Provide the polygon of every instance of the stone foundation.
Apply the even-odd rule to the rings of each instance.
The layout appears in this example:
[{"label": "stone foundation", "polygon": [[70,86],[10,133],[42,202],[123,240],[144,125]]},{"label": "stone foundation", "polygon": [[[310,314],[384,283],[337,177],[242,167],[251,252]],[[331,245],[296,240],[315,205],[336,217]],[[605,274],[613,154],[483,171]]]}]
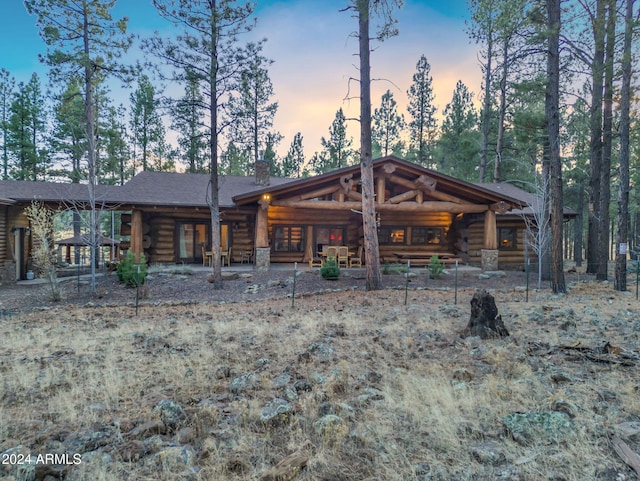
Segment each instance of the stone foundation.
[{"label": "stone foundation", "polygon": [[256,248],[255,253],[255,267],[259,270],[269,270],[270,266],[270,247],[264,247],[262,248]]},{"label": "stone foundation", "polygon": [[16,266],[14,261],[5,261],[3,266],[0,266],[0,285],[4,285],[15,284],[16,280]]},{"label": "stone foundation", "polygon": [[498,271],[498,250],[490,249],[481,249],[481,266],[483,271]]}]

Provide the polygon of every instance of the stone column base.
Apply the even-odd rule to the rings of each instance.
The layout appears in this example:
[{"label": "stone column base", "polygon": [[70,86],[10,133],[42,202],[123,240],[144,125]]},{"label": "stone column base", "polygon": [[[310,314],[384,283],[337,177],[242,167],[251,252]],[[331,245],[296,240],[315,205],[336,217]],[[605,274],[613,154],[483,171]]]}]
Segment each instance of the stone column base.
[{"label": "stone column base", "polygon": [[269,270],[270,266],[270,247],[263,247],[261,248],[255,248],[255,265],[258,270]]},{"label": "stone column base", "polygon": [[483,271],[498,271],[498,249],[481,249],[481,266]]},{"label": "stone column base", "polygon": [[4,284],[5,285],[16,284],[16,266],[14,261],[5,261],[4,266],[0,266],[0,285]]}]

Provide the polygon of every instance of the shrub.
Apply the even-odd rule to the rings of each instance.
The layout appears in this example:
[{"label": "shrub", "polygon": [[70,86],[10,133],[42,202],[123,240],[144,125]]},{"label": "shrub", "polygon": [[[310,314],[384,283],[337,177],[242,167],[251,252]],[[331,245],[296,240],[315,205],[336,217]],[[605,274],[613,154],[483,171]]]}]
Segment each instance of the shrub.
[{"label": "shrub", "polygon": [[445,269],[444,264],[440,262],[438,256],[432,256],[429,263],[428,267],[429,273],[429,277],[432,279],[438,279]]},{"label": "shrub", "polygon": [[[143,253],[140,256],[140,262],[139,264],[135,262],[135,256],[130,250],[124,259],[120,263],[117,270],[119,280],[130,287],[135,287],[144,284],[147,274],[147,267],[145,258]],[[138,265],[139,267],[139,274],[138,271]]]},{"label": "shrub", "polygon": [[323,279],[337,279],[340,273],[340,269],[335,258],[330,256],[320,269],[320,273]]}]

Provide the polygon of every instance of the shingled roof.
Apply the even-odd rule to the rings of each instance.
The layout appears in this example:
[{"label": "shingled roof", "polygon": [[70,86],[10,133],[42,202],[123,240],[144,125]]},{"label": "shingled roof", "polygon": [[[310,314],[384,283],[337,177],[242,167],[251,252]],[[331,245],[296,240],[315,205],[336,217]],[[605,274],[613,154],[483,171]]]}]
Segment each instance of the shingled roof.
[{"label": "shingled roof", "polygon": [[[84,203],[89,201],[88,185],[84,184],[61,183],[28,181],[22,181],[0,180],[0,196],[9,203],[24,202],[30,202],[36,200],[44,202],[64,202],[69,203],[80,202]],[[118,196],[118,192],[123,188],[119,186],[103,185],[96,185],[96,200],[100,203],[112,203]]]},{"label": "shingled roof", "polygon": [[[499,183],[477,183],[476,185],[483,187],[483,188],[521,201],[524,206],[522,209],[514,209],[507,214],[511,215],[519,216],[526,215],[532,215],[534,212],[532,207],[537,205],[539,201],[539,196],[521,189],[510,183],[506,182]],[[568,207],[563,207],[563,213],[564,217],[571,218],[577,216],[577,212]]]}]

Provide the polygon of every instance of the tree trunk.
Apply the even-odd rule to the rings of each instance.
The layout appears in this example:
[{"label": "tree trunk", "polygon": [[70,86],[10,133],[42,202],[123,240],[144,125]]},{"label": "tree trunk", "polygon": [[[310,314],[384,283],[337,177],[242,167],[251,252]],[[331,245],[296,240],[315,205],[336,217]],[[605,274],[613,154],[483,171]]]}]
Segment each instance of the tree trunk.
[{"label": "tree trunk", "polygon": [[469,322],[462,334],[463,337],[474,336],[478,336],[482,339],[489,339],[509,336],[509,333],[504,324],[496,306],[494,297],[483,289],[476,292],[471,301],[471,312]]},{"label": "tree trunk", "polygon": [[379,246],[377,232],[377,224],[375,203],[371,129],[370,57],[369,36],[369,0],[358,0],[360,73],[360,101],[361,153],[362,214],[363,224],[366,271],[366,290],[378,290],[382,288],[382,277],[379,259]]},{"label": "tree trunk", "polygon": [[560,124],[559,101],[560,70],[559,51],[559,39],[561,15],[560,0],[547,0],[549,37],[548,42],[547,73],[548,79],[546,101],[546,116],[548,120],[550,184],[551,248],[551,288],[554,293],[566,293],[566,288],[563,267],[562,244],[563,203],[562,180],[562,169],[560,153]]},{"label": "tree trunk", "polygon": [[600,175],[600,199],[599,218],[600,222],[598,242],[599,260],[595,278],[600,281],[608,280],[608,269],[610,238],[610,217],[609,210],[611,198],[611,168],[613,125],[613,91],[615,36],[616,10],[616,0],[608,0],[608,15],[606,33],[606,39],[604,73],[603,123],[602,161]]},{"label": "tree trunk", "polygon": [[605,43],[605,0],[597,0],[597,12],[593,27],[595,49],[592,64],[592,91],[590,113],[590,196],[588,222],[587,257],[587,273],[595,274],[601,261],[598,246],[600,224],[598,220],[600,213],[600,181],[602,166],[602,107],[604,74],[603,70]]},{"label": "tree trunk", "polygon": [[496,145],[496,155],[494,168],[493,181],[495,183],[500,182],[501,178],[501,166],[505,128],[506,102],[506,90],[507,86],[509,42],[507,37],[504,42],[503,49],[503,56],[502,75],[500,81],[500,101],[499,108],[498,129]]},{"label": "tree trunk", "polygon": [[621,249],[621,244],[629,241],[628,233],[629,227],[628,223],[629,217],[629,182],[630,118],[630,97],[632,70],[631,65],[631,51],[633,20],[633,8],[634,0],[627,0],[626,4],[625,27],[624,45],[622,63],[622,82],[620,116],[620,144],[619,167],[619,189],[617,203],[617,219],[618,231],[616,241],[616,258],[614,288],[619,291],[627,291],[627,254],[629,246],[625,249]]},{"label": "tree trunk", "polygon": [[[221,246],[219,200],[218,169],[218,78],[218,49],[217,40],[219,36],[217,30],[217,25],[213,24],[211,28],[212,49],[209,70],[210,101],[209,105],[210,127],[211,131],[209,144],[210,152],[210,167],[209,204],[211,223],[211,241],[212,263],[211,281],[215,290],[223,288],[221,266]],[[215,0],[211,4],[211,15],[217,14],[217,6]]]},{"label": "tree trunk", "polygon": [[582,178],[578,184],[578,198],[576,210],[578,214],[574,221],[574,259],[576,267],[581,267],[583,259],[583,240],[584,218],[584,181]]},{"label": "tree trunk", "polygon": [[487,43],[487,64],[485,67],[484,85],[485,95],[483,103],[482,122],[482,134],[481,157],[479,172],[479,182],[485,182],[487,163],[489,140],[491,113],[491,89],[493,46],[493,32],[489,28]]}]

